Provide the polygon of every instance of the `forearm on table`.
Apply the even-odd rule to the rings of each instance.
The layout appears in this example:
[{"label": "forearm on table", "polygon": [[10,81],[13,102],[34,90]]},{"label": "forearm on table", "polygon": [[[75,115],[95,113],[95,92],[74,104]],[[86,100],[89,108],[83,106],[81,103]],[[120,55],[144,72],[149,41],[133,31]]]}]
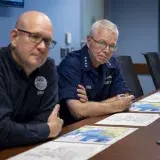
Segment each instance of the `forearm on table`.
[{"label": "forearm on table", "polygon": [[119,111],[117,107],[119,104],[119,102],[118,101],[114,101],[106,103],[98,102],[90,102],[82,103],[76,100],[69,100],[67,103],[70,111],[73,116],[77,119],[82,119],[84,118],[97,116],[106,115],[112,113],[117,112]]}]

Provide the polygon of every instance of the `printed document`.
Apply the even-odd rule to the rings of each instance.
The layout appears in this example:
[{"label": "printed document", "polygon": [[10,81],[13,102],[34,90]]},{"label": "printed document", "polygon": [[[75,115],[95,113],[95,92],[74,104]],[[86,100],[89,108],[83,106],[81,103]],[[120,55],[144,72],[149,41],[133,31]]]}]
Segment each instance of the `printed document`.
[{"label": "printed document", "polygon": [[140,102],[154,102],[152,103],[156,102],[154,103],[158,102],[157,103],[159,102],[160,104],[160,92],[157,92],[147,97],[140,100]]},{"label": "printed document", "polygon": [[160,112],[160,102],[157,103],[156,101],[156,103],[154,102],[155,103],[149,102],[138,101],[138,102],[133,103],[131,106],[129,110],[131,111],[142,112]]},{"label": "printed document", "polygon": [[20,154],[9,159],[10,160],[85,160],[90,158],[103,150],[108,147],[107,145],[103,145],[81,144],[71,143],[59,142],[51,141],[37,147]]},{"label": "printed document", "polygon": [[107,148],[112,144],[126,136],[131,133],[138,129],[136,128],[117,127],[97,126],[84,126],[64,135],[52,141],[43,144],[39,146],[20,154],[9,159],[10,160],[86,160],[90,158],[96,154],[102,151]]},{"label": "printed document", "polygon": [[111,125],[119,125],[136,126],[146,126],[153,122],[157,119],[159,118],[159,114],[155,114],[151,113],[153,114],[145,113],[118,113],[116,114],[115,114],[104,119],[96,123],[96,124]]},{"label": "printed document", "polygon": [[97,144],[110,145],[121,139],[131,133],[137,129],[138,128],[133,128],[119,127],[101,126],[91,126],[88,125],[84,126],[71,132],[64,135],[56,139],[55,140],[55,141],[64,142],[80,143],[89,144]]}]

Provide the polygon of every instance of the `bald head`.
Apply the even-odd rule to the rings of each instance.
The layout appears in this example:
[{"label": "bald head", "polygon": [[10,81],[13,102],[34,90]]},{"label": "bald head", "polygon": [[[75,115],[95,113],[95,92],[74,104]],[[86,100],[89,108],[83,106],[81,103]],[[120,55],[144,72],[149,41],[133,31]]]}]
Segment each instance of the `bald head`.
[{"label": "bald head", "polygon": [[17,21],[15,27],[16,28],[11,31],[11,45],[12,53],[13,57],[18,64],[23,68],[27,75],[28,75],[38,67],[39,67],[44,64],[47,58],[49,51],[50,47],[55,44],[53,40],[53,32],[52,25],[51,21],[48,16],[43,13],[36,11],[30,11],[22,14]]},{"label": "bald head", "polygon": [[20,16],[16,23],[15,28],[27,29],[31,29],[34,28],[35,25],[39,25],[46,24],[48,25],[48,27],[52,28],[52,23],[48,16],[41,12],[35,11],[29,11],[27,12],[26,12],[21,15]]}]

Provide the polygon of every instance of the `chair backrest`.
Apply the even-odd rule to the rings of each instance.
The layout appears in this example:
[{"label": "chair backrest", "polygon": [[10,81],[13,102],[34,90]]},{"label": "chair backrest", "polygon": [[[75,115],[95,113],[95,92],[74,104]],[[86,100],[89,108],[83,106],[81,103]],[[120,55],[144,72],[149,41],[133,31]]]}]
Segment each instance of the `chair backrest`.
[{"label": "chair backrest", "polygon": [[158,53],[154,52],[145,52],[147,53],[142,53],[144,56],[146,60],[148,68],[152,78],[154,84],[156,89],[159,89],[160,87],[160,61]]},{"label": "chair backrest", "polygon": [[143,91],[137,75],[135,71],[134,70],[133,64],[132,60],[130,56],[120,56],[116,57],[118,62],[119,62],[120,67],[122,71],[124,78],[127,83],[129,88],[131,89],[132,93],[136,98],[143,95]]}]

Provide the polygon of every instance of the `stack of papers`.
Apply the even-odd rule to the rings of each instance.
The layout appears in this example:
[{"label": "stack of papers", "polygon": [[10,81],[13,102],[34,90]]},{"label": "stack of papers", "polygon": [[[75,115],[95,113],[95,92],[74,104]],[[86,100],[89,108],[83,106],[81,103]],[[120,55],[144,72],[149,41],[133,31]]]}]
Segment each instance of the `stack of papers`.
[{"label": "stack of papers", "polygon": [[59,160],[85,160],[90,158],[108,147],[112,144],[126,136],[131,133],[138,129],[136,128],[115,127],[99,126],[85,126],[80,128],[62,136],[53,141],[46,143],[35,148],[20,154],[14,157],[10,158],[10,160],[40,160],[54,160],[52,159]]}]

